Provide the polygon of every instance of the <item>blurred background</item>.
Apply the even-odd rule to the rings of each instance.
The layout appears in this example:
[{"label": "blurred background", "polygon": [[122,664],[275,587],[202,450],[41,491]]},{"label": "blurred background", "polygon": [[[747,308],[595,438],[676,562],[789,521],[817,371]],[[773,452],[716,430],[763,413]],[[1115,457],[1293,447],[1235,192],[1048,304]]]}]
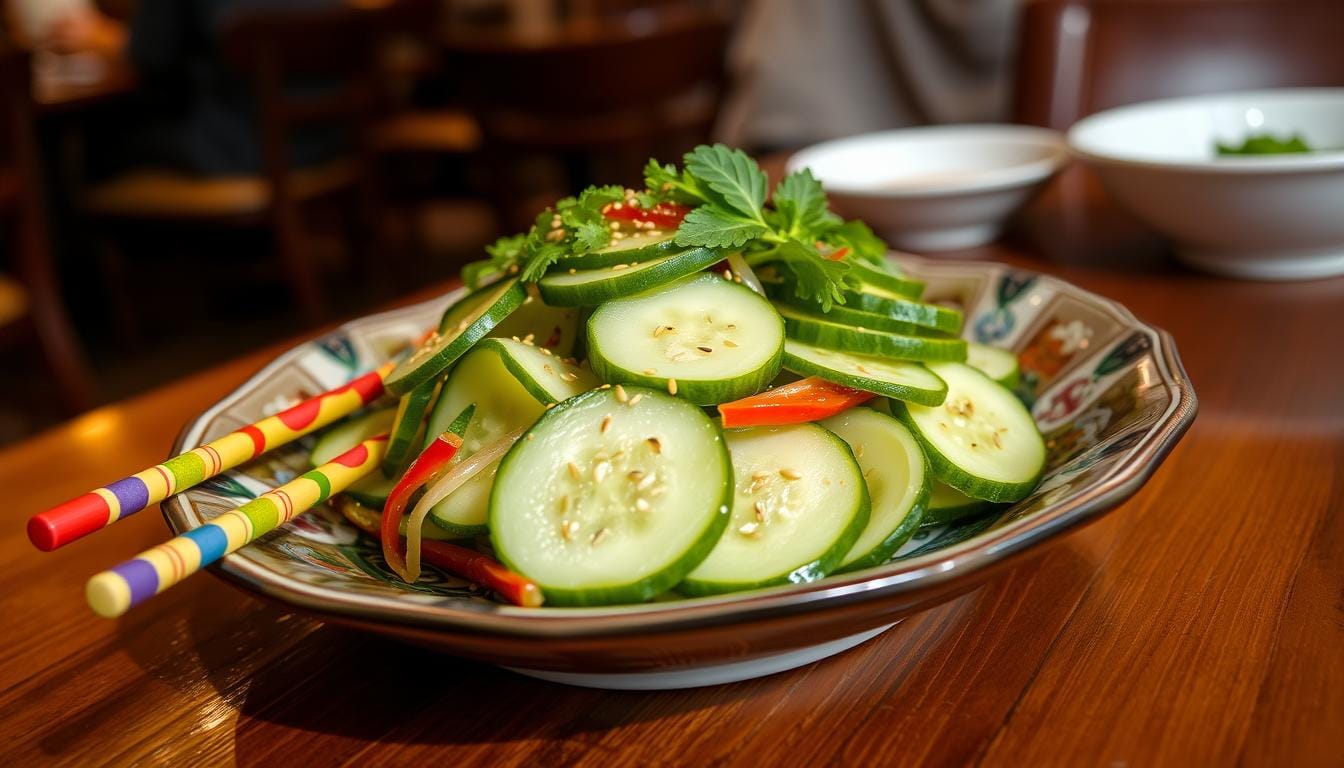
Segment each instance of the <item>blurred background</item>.
[{"label": "blurred background", "polygon": [[837,137],[894,127],[941,123],[1018,122],[1064,128],[1085,114],[1130,101],[1238,87],[1309,84],[1322,68],[1302,56],[1336,56],[1328,46],[1294,45],[1303,35],[1338,34],[1344,3],[1329,0],[361,0],[0,0],[6,3],[0,49],[0,236],[0,443],[13,441],[101,402],[122,399],[215,363],[440,285],[499,234],[522,228],[549,201],[595,181],[635,183],[647,157],[670,159],[711,138],[766,155]]}]

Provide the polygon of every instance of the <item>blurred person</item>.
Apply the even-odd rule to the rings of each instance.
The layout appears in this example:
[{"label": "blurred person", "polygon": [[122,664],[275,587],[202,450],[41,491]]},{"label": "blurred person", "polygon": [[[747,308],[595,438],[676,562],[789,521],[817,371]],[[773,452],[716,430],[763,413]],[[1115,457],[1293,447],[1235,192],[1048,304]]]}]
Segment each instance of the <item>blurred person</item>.
[{"label": "blurred person", "polygon": [[[90,137],[91,175],[103,176],[133,167],[150,166],[207,176],[255,174],[261,169],[261,156],[254,101],[248,82],[225,61],[221,50],[222,33],[231,15],[249,10],[317,8],[341,4],[342,0],[137,0],[128,24],[106,16],[90,3],[76,4],[52,21],[43,45],[61,53],[91,52],[123,56],[135,72],[140,85],[134,110],[125,110],[115,131],[101,131]],[[305,131],[296,136],[290,151],[293,164],[301,166],[316,164],[337,155],[343,142],[329,131]]]},{"label": "blurred person", "polygon": [[847,0],[839,3],[810,0],[751,0],[747,5],[729,57],[737,86],[729,97],[718,131],[726,142],[760,148],[791,148],[830,138],[919,124],[1001,121],[1008,116],[1017,14],[1022,0]]}]

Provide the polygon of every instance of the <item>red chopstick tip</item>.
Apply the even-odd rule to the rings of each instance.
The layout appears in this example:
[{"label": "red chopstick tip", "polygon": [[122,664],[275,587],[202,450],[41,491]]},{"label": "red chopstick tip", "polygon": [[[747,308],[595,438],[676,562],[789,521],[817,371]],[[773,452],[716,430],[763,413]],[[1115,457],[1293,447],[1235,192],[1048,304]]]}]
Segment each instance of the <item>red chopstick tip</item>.
[{"label": "red chopstick tip", "polygon": [[53,523],[39,515],[30,518],[27,524],[27,533],[30,540],[37,549],[44,551],[51,551],[57,548],[61,543],[58,539],[56,528]]}]

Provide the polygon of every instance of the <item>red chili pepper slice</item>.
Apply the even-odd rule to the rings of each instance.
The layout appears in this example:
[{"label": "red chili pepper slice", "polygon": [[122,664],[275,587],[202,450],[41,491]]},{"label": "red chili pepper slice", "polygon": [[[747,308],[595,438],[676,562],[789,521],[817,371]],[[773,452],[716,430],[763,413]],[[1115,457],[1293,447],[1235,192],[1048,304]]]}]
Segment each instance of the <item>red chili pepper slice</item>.
[{"label": "red chili pepper slice", "polygon": [[390,494],[383,510],[382,523],[382,549],[385,560],[393,570],[404,578],[406,571],[405,546],[400,537],[400,528],[409,501],[416,490],[439,479],[449,470],[449,464],[461,445],[462,438],[450,432],[445,432],[433,441],[411,464]]},{"label": "red chili pepper slice", "polygon": [[874,397],[872,393],[843,386],[815,377],[810,377],[742,399],[718,405],[724,427],[739,427],[804,423],[824,419],[858,405]]},{"label": "red chili pepper slice", "polygon": [[657,227],[663,229],[672,230],[680,226],[681,222],[690,211],[692,207],[679,204],[665,202],[648,209],[624,204],[614,204],[604,209],[604,215],[607,219],[615,221],[635,221],[643,223],[651,223]]}]

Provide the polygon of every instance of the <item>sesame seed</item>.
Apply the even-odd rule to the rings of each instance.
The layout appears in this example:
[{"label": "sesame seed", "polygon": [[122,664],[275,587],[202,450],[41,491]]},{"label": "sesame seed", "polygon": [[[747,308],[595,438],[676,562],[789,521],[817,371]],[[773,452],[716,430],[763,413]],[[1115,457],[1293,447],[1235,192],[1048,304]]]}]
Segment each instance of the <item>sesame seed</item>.
[{"label": "sesame seed", "polygon": [[676,395],[678,390],[676,378],[669,378],[667,384],[667,388],[668,392],[672,395]]},{"label": "sesame seed", "polygon": [[629,406],[633,406],[637,404],[643,397],[642,392],[641,394],[637,394],[633,396],[630,400],[628,404]]},{"label": "sesame seed", "polygon": [[535,339],[535,334],[529,333],[523,337],[522,342],[525,344],[533,344]]},{"label": "sesame seed", "polygon": [[633,482],[637,482],[645,477],[646,473],[641,470],[637,469],[627,473],[627,478]]},{"label": "sesame seed", "polygon": [[702,352],[708,354],[713,352],[712,348],[707,346],[697,346],[697,349]]},{"label": "sesame seed", "polygon": [[610,223],[609,227],[612,231],[616,231],[620,229],[620,223],[614,221]]},{"label": "sesame seed", "polygon": [[740,345],[729,339],[725,339],[723,342],[724,346],[731,348],[736,348]]},{"label": "sesame seed", "polygon": [[995,448],[1002,448],[1001,440],[998,433],[994,432],[992,437]]},{"label": "sesame seed", "polygon": [[612,271],[619,271],[624,270],[629,268],[631,266],[628,264],[617,264],[612,267]]},{"label": "sesame seed", "polygon": [[521,343],[521,339],[516,335],[515,335],[511,337],[512,341],[516,342]]},{"label": "sesame seed", "polygon": [[570,506],[570,497],[566,495],[565,496],[561,496],[558,502],[559,511],[562,515],[567,512]]},{"label": "sesame seed", "polygon": [[581,479],[581,471],[577,464],[570,462],[567,465],[568,472],[573,479],[577,480]]},{"label": "sesame seed", "polygon": [[738,532],[743,535],[750,536],[756,535],[759,531],[760,524],[757,522],[749,522],[739,527]]},{"label": "sesame seed", "polygon": [[567,382],[573,382],[577,380],[577,376],[571,372],[566,371],[559,373],[559,377],[564,381]]},{"label": "sesame seed", "polygon": [[604,383],[597,388],[603,390],[610,389],[611,387],[612,386],[608,383]]},{"label": "sesame seed", "polygon": [[547,374],[554,375],[554,371],[549,364],[544,364],[543,369]]},{"label": "sesame seed", "polygon": [[655,454],[661,454],[662,450],[661,441],[656,437],[649,437],[646,441]]},{"label": "sesame seed", "polygon": [[609,532],[609,529],[604,527],[598,530],[592,537],[590,541],[592,546],[596,546],[602,542],[607,536]]},{"label": "sesame seed", "polygon": [[764,504],[760,501],[756,501],[753,506],[754,516],[758,522],[764,522],[766,516]]},{"label": "sesame seed", "polygon": [[628,402],[628,396],[622,385],[616,384],[614,390],[614,394],[616,398],[620,403],[624,404]]},{"label": "sesame seed", "polygon": [[552,356],[551,350],[545,347],[540,347],[539,350],[542,354],[548,356]]},{"label": "sesame seed", "polygon": [[643,476],[635,487],[639,491],[645,491],[657,480],[657,476],[653,474]]},{"label": "sesame seed", "polygon": [[866,367],[861,364],[857,364],[856,367],[857,371],[863,374],[870,374],[870,371]]},{"label": "sesame seed", "polygon": [[555,402],[551,402],[546,404],[545,409],[548,410],[554,407],[555,407],[556,403]]},{"label": "sesame seed", "polygon": [[792,481],[797,480],[801,478],[801,474],[792,469],[781,469],[779,473],[784,479]]},{"label": "sesame seed", "polygon": [[528,433],[525,438],[526,440],[530,441],[535,439],[535,434],[531,433]]},{"label": "sesame seed", "polygon": [[611,204],[611,208],[615,210],[621,210],[624,206],[620,201],[615,203]]},{"label": "sesame seed", "polygon": [[769,477],[770,473],[768,471],[760,470],[753,473],[752,476],[753,480],[762,480]]},{"label": "sesame seed", "polygon": [[861,458],[864,453],[864,444],[860,443],[855,446],[855,453],[856,457]]},{"label": "sesame seed", "polygon": [[658,337],[667,333],[675,333],[676,331],[675,327],[668,325],[660,325],[655,327],[653,333],[654,337]]},{"label": "sesame seed", "polygon": [[600,433],[604,434],[608,432],[610,428],[612,421],[612,416],[609,414],[603,418],[600,428]]},{"label": "sesame seed", "polygon": [[579,526],[575,521],[563,520],[560,525],[560,530],[562,537],[566,540],[572,540]]},{"label": "sesame seed", "polygon": [[577,270],[574,268],[569,268],[567,273],[572,275],[577,273]]},{"label": "sesame seed", "polygon": [[642,372],[646,375],[656,375],[657,371],[653,368],[647,368]]},{"label": "sesame seed", "polygon": [[606,461],[601,461],[596,464],[594,468],[594,480],[600,484],[609,474],[611,470],[611,464]]},{"label": "sesame seed", "polygon": [[732,280],[732,273],[730,269],[725,268],[722,274],[723,274],[724,279],[728,280]]},{"label": "sesame seed", "polygon": [[646,513],[650,510],[651,506],[648,501],[642,498],[637,498],[634,505],[636,510],[642,513]]}]

